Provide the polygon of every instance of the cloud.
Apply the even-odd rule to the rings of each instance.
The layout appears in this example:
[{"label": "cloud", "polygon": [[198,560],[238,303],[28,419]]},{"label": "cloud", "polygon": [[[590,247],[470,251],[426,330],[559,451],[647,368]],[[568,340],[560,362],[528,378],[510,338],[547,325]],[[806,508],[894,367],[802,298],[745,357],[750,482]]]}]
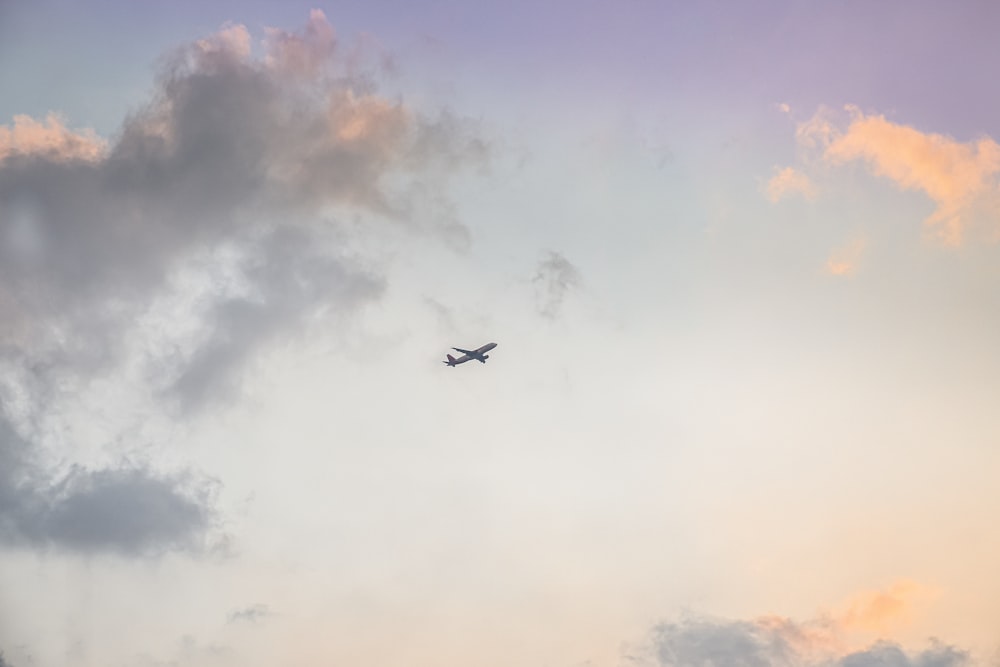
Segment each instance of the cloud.
[{"label": "cloud", "polygon": [[766,188],[766,194],[771,203],[776,203],[785,198],[794,194],[798,194],[808,199],[816,197],[816,188],[807,175],[791,167],[780,169],[776,167],[774,175],[769,181]]},{"label": "cloud", "polygon": [[922,132],[912,127],[891,122],[882,115],[869,115],[849,106],[851,121],[845,130],[838,129],[829,111],[822,110],[798,128],[797,136],[801,145],[808,148],[821,148],[824,159],[834,165],[859,160],[864,162],[874,174],[890,179],[901,189],[921,191],[935,203],[937,209],[924,222],[942,242],[951,245],[959,245],[972,224],[987,210],[996,213],[1000,194],[997,175],[1000,170],[1000,145],[988,136],[965,144],[945,135]]},{"label": "cloud", "polygon": [[896,626],[908,621],[920,601],[933,595],[933,589],[910,580],[900,580],[881,590],[865,591],[853,596],[835,613],[823,613],[812,619],[800,621],[778,615],[768,615],[749,620],[731,620],[688,614],[675,621],[661,623],[653,628],[646,644],[632,655],[634,662],[670,667],[959,667],[976,665],[970,653],[934,639],[922,648],[915,650],[904,647],[888,638],[888,632]]},{"label": "cloud", "polygon": [[280,228],[271,231],[246,246],[237,270],[243,280],[241,293],[228,295],[211,300],[199,315],[201,333],[191,345],[180,353],[182,359],[175,367],[176,373],[168,379],[163,393],[177,400],[186,411],[210,407],[217,398],[232,397],[237,391],[241,369],[254,355],[288,331],[306,328],[311,321],[320,319],[334,303],[340,316],[354,312],[357,308],[380,295],[384,288],[384,279],[363,269],[312,234],[296,228]]},{"label": "cloud", "polygon": [[267,64],[276,70],[289,75],[309,77],[313,76],[329,63],[337,47],[334,31],[322,10],[312,9],[305,30],[295,33],[276,28],[266,29]]},{"label": "cloud", "polygon": [[934,596],[934,590],[911,580],[900,580],[885,589],[860,593],[850,600],[846,608],[839,616],[840,622],[847,628],[879,633],[884,633],[893,625],[907,620],[917,602]]},{"label": "cloud", "polygon": [[262,604],[255,604],[246,608],[232,612],[228,615],[228,624],[244,622],[249,623],[255,623],[273,615],[268,605]]},{"label": "cloud", "polygon": [[830,621],[819,620],[800,624],[787,619],[768,617],[751,621],[736,621],[692,616],[673,622],[660,624],[653,630],[646,661],[662,667],[960,667],[971,664],[968,652],[935,641],[920,651],[907,651],[897,644],[889,641],[879,641],[861,650],[844,650],[836,641],[837,627]]},{"label": "cloud", "polygon": [[862,236],[852,240],[846,245],[834,250],[827,261],[825,268],[830,275],[839,276],[847,276],[856,272],[867,245],[866,241]]},{"label": "cloud", "polygon": [[536,297],[538,310],[540,314],[547,318],[554,318],[558,315],[567,294],[579,286],[581,280],[580,273],[576,267],[558,252],[550,251],[538,264],[535,275],[532,280],[536,287]]},{"label": "cloud", "polygon": [[0,128],[0,399],[4,407],[0,458],[14,462],[0,470],[0,518],[7,543],[135,554],[196,547],[212,524],[210,483],[193,475],[170,475],[122,461],[109,467],[59,470],[37,453],[76,437],[77,425],[66,417],[99,385],[115,384],[145,398],[144,409],[155,412],[179,405],[187,416],[238,396],[246,370],[268,348],[321,324],[348,321],[383,293],[385,279],[358,248],[366,227],[353,221],[410,226],[414,231],[447,239],[461,224],[449,215],[441,226],[425,222],[438,204],[447,208],[446,181],[455,170],[485,160],[487,148],[470,123],[450,113],[427,115],[381,93],[358,59],[339,60],[333,30],[321,11],[314,11],[301,31],[267,30],[265,56],[255,57],[251,33],[243,25],[228,25],[216,34],[181,47],[166,56],[148,102],[130,114],[110,142],[87,130],[70,130],[58,114],[39,121],[22,115]]},{"label": "cloud", "polygon": [[200,551],[205,549],[214,525],[213,497],[215,485],[205,478],[191,474],[170,475],[158,474],[146,467],[131,465],[95,470],[76,466],[58,478],[39,464],[28,443],[18,436],[6,421],[0,421],[0,541],[9,545],[59,549],[85,553],[116,553],[129,556],[157,554],[175,550]]},{"label": "cloud", "polygon": [[55,161],[96,161],[104,157],[107,149],[107,142],[97,136],[93,130],[86,129],[78,131],[69,130],[58,115],[50,113],[43,122],[26,115],[16,115],[13,119],[13,125],[0,125],[0,163],[7,160],[40,155]]}]

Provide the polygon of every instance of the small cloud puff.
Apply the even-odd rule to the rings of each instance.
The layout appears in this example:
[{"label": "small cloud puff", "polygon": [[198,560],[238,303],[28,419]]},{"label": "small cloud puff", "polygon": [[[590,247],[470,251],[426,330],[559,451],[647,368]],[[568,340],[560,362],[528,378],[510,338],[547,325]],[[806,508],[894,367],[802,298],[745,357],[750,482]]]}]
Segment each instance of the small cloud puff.
[{"label": "small cloud puff", "polygon": [[550,251],[544,259],[539,262],[535,275],[532,280],[536,287],[536,296],[538,312],[546,318],[552,319],[557,317],[568,293],[579,286],[581,279],[580,272],[572,263],[559,253]]},{"label": "small cloud puff", "polygon": [[826,264],[826,271],[830,274],[836,276],[846,276],[855,273],[858,268],[868,242],[862,237],[857,237],[846,245],[836,249],[832,252]]},{"label": "small cloud puff", "polygon": [[258,603],[236,611],[231,612],[228,616],[228,623],[256,623],[274,615],[268,605]]}]

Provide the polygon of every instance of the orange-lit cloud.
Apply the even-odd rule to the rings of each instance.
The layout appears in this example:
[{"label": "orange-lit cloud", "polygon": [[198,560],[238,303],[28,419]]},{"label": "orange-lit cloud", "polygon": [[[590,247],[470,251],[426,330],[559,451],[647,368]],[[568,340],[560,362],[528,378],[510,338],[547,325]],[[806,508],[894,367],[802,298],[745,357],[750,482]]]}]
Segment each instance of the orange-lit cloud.
[{"label": "orange-lit cloud", "polygon": [[794,194],[798,194],[808,199],[814,198],[816,194],[816,188],[807,175],[791,167],[780,169],[776,167],[774,176],[769,181],[766,188],[766,194],[769,200],[774,203]]},{"label": "orange-lit cloud", "polygon": [[845,131],[840,131],[831,120],[829,112],[822,110],[798,128],[797,135],[800,145],[809,148],[822,147],[824,159],[837,165],[856,160],[863,160],[875,174],[888,178],[905,190],[923,191],[936,205],[936,210],[924,222],[942,242],[951,245],[959,245],[983,206],[993,206],[1000,197],[997,176],[1000,171],[1000,145],[988,136],[966,144],[941,134],[925,133],[911,127],[891,122],[881,115],[867,115],[854,107],[848,107],[852,120]]},{"label": "orange-lit cloud", "polygon": [[411,119],[407,111],[401,104],[379,97],[370,95],[358,97],[351,91],[347,91],[336,97],[331,105],[329,120],[331,133],[339,142],[352,143],[364,142],[383,154],[389,151],[404,137]]},{"label": "orange-lit cloud", "polygon": [[96,161],[106,155],[107,143],[91,129],[76,131],[67,128],[59,116],[50,113],[43,122],[26,115],[15,115],[13,121],[13,126],[0,125],[0,161],[15,155],[43,155],[48,159],[59,161],[71,161],[75,160]]}]

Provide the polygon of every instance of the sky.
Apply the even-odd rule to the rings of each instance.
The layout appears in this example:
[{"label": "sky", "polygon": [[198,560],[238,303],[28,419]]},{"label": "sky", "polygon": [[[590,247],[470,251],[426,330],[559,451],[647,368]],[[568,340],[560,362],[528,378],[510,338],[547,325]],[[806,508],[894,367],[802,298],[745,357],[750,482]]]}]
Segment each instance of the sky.
[{"label": "sky", "polygon": [[[989,67],[1000,60],[1000,4],[985,2],[555,0],[539,3],[221,1],[160,3],[0,0],[0,664],[4,667],[534,665],[540,667],[995,667],[1000,661],[999,412],[1000,364],[1000,121]],[[497,342],[487,364],[441,365],[447,352]]]}]

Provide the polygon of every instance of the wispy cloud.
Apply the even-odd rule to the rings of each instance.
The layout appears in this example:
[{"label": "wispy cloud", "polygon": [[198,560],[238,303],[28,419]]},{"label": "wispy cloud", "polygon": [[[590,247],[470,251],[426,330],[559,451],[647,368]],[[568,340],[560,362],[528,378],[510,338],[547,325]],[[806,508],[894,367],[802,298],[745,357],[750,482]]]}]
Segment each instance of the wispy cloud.
[{"label": "wispy cloud", "polygon": [[266,618],[274,615],[268,605],[258,603],[242,609],[231,612],[228,616],[228,623],[256,623]]},{"label": "wispy cloud", "polygon": [[779,168],[775,167],[775,173],[769,181],[765,189],[766,196],[772,203],[776,203],[789,196],[797,194],[809,199],[815,198],[817,192],[817,188],[806,174],[792,167]]},{"label": "wispy cloud", "polygon": [[568,293],[579,286],[581,279],[580,271],[568,260],[557,252],[550,251],[539,263],[532,281],[535,285],[538,312],[545,317],[553,319],[557,316]]},{"label": "wispy cloud", "polygon": [[859,236],[853,239],[849,243],[834,250],[827,261],[825,268],[828,273],[835,276],[846,276],[854,274],[858,269],[868,243],[864,237]]},{"label": "wispy cloud", "polygon": [[853,597],[838,616],[839,622],[848,629],[874,633],[883,636],[896,625],[904,624],[911,618],[917,605],[934,597],[936,592],[931,588],[911,580],[899,580],[885,589],[861,592]]}]

